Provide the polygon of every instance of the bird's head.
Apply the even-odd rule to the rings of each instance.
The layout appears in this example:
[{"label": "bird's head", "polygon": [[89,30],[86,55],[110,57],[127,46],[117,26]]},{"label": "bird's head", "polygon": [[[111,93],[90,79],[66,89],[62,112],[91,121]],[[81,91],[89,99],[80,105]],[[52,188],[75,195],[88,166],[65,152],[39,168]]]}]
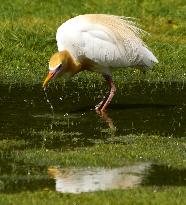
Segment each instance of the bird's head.
[{"label": "bird's head", "polygon": [[58,76],[66,76],[68,75],[67,64],[68,59],[66,53],[64,52],[58,52],[54,54],[53,54],[49,61],[49,72],[45,80],[44,79],[43,87],[46,88],[49,82],[49,81],[54,79]]}]

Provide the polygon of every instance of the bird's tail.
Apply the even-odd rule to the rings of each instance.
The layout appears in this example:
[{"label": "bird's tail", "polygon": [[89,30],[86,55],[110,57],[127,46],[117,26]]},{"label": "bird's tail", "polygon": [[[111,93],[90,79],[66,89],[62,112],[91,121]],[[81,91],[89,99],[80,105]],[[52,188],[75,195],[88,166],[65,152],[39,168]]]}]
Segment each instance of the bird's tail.
[{"label": "bird's tail", "polygon": [[147,48],[143,46],[143,60],[144,64],[148,67],[152,67],[154,63],[158,63],[158,60],[157,59],[151,51]]}]

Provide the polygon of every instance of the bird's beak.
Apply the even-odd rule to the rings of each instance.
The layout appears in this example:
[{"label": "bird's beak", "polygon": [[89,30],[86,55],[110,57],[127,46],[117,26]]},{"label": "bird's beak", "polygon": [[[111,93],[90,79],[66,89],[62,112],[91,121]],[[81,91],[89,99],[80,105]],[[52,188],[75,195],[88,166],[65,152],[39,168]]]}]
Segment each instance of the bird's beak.
[{"label": "bird's beak", "polygon": [[48,82],[52,79],[55,74],[55,72],[52,72],[50,70],[47,76],[44,81],[43,86],[43,88],[46,88],[48,84]]}]

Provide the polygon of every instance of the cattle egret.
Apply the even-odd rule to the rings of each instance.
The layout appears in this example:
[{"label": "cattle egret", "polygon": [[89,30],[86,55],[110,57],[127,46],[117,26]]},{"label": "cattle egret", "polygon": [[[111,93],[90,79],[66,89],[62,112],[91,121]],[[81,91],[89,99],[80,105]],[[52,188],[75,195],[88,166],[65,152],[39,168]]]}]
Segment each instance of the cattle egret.
[{"label": "cattle egret", "polygon": [[140,37],[145,32],[136,26],[129,18],[112,15],[100,14],[85,14],[69,19],[58,28],[56,36],[58,52],[53,55],[52,56],[49,62],[49,72],[43,84],[45,89],[49,81],[56,78],[57,75],[66,78],[71,77],[84,70],[100,72],[108,83],[110,88],[110,93],[94,108],[100,113],[104,111],[111,101],[116,91],[116,88],[112,80],[111,74],[111,70],[123,67],[144,68],[142,69],[152,67],[153,63],[158,63],[158,61],[151,51],[147,47]]}]

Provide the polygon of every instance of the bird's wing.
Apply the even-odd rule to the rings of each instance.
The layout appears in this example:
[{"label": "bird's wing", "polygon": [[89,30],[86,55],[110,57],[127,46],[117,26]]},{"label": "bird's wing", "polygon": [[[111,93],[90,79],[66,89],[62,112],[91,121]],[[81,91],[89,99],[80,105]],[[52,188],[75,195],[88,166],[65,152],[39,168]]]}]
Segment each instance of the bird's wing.
[{"label": "bird's wing", "polygon": [[59,28],[56,36],[59,50],[67,49],[71,52],[76,59],[78,59],[83,56],[84,56],[103,66],[108,67],[124,67],[147,64],[151,61],[153,54],[148,50],[143,42],[140,38],[140,33],[142,33],[142,30],[138,28],[130,21],[121,18],[121,17],[109,15],[83,15],[69,20]]},{"label": "bird's wing", "polygon": [[76,21],[71,19],[58,28],[56,36],[57,43],[59,52],[60,51],[67,49],[77,60],[83,57],[85,57],[105,67],[115,67],[124,66],[128,66],[127,61],[124,54],[122,57],[120,49],[117,42],[116,36],[112,33],[110,29],[103,25],[90,23],[86,21],[80,22],[82,21]]},{"label": "bird's wing", "polygon": [[121,65],[119,64],[124,64],[124,59],[122,59],[122,57],[114,35],[112,35],[108,29],[103,27],[99,25],[95,25],[90,28],[81,32],[82,37],[81,39],[83,47],[81,47],[82,55],[84,55],[95,62],[104,66],[111,66],[115,67]]}]

